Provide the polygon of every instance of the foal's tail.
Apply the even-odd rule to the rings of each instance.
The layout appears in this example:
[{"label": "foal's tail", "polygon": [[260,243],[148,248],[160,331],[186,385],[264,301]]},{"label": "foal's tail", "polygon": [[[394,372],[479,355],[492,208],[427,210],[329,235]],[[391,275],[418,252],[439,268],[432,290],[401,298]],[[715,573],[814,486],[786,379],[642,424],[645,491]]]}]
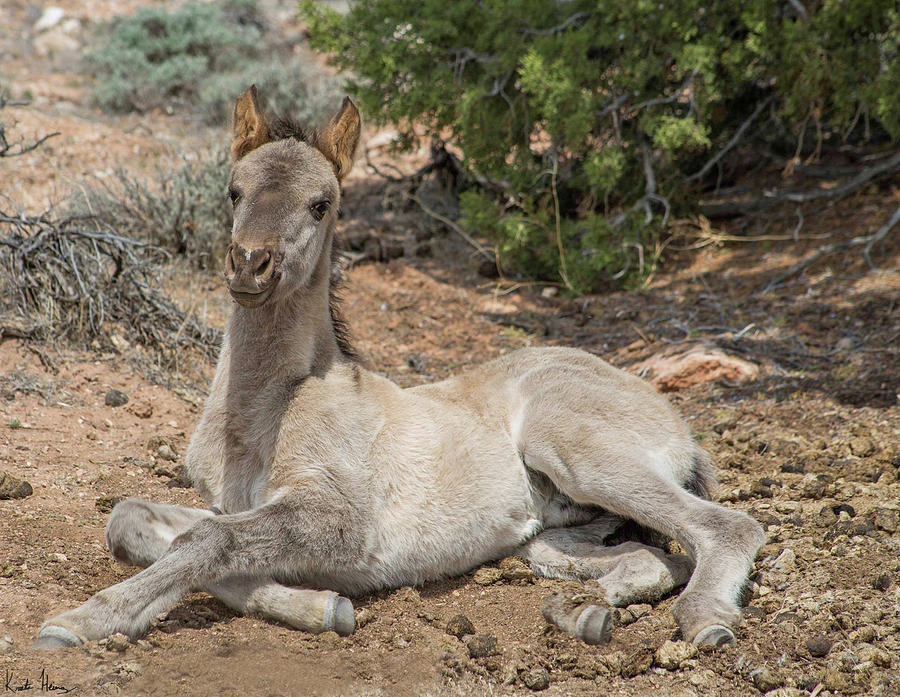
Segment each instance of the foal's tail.
[{"label": "foal's tail", "polygon": [[699,446],[695,446],[692,472],[688,479],[684,484],[684,488],[691,493],[701,498],[709,500],[717,484],[715,466],[712,458],[709,453]]}]

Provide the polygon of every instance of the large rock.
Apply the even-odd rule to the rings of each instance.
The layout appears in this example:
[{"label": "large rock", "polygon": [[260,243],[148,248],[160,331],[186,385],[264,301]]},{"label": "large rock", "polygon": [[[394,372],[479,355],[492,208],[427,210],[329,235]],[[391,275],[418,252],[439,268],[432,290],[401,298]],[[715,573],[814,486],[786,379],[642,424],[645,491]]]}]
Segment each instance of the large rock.
[{"label": "large rock", "polygon": [[36,33],[46,31],[56,26],[62,21],[66,14],[62,8],[55,6],[51,6],[44,9],[40,17],[33,26],[33,31]]},{"label": "large rock", "polygon": [[645,377],[662,392],[677,391],[699,383],[719,380],[735,383],[750,381],[758,378],[760,370],[759,366],[746,360],[727,354],[717,347],[704,344],[689,344],[670,347],[644,360],[633,367],[632,371]]},{"label": "large rock", "polygon": [[29,482],[16,478],[4,471],[0,471],[0,500],[9,499],[21,499],[32,495],[33,489]]},{"label": "large rock", "polygon": [[79,20],[68,20],[61,25],[42,33],[34,39],[35,49],[40,56],[51,56],[63,53],[74,53],[80,51],[82,47],[82,43],[79,37],[81,30],[81,26]]}]

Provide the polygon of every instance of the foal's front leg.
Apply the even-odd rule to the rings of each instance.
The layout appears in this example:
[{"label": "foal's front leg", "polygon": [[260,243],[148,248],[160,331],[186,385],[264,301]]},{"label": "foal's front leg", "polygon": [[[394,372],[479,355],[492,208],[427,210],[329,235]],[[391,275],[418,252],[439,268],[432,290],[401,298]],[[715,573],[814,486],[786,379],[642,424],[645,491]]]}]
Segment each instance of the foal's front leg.
[{"label": "foal's front leg", "polygon": [[[360,554],[345,516],[336,521],[334,515],[327,515],[319,506],[307,507],[295,499],[286,497],[276,502],[245,513],[207,517],[194,523],[187,531],[177,537],[159,559],[137,575],[96,594],[80,607],[53,617],[44,624],[39,637],[57,645],[74,645],[120,632],[134,637],[144,633],[155,616],[169,609],[188,593],[202,587],[221,591],[227,603],[229,591],[233,594],[231,600],[251,603],[250,611],[271,607],[273,616],[279,619],[277,609],[282,599],[277,584],[265,583],[265,577],[302,573],[304,568],[336,568],[348,563]],[[344,627],[353,622],[352,603],[341,597],[332,609],[337,624]]]},{"label": "foal's front leg", "polygon": [[[204,584],[202,588],[238,613],[256,615],[281,622],[294,628],[315,633],[332,630],[344,635],[352,633],[356,626],[350,601],[331,591],[317,591],[287,586],[266,577],[233,576],[216,583]],[[147,568],[164,555],[177,536],[185,532],[195,523],[215,515],[212,510],[148,502],[139,498],[129,498],[114,507],[106,528],[106,538],[109,549],[117,560]],[[54,648],[48,639],[46,648]]]}]

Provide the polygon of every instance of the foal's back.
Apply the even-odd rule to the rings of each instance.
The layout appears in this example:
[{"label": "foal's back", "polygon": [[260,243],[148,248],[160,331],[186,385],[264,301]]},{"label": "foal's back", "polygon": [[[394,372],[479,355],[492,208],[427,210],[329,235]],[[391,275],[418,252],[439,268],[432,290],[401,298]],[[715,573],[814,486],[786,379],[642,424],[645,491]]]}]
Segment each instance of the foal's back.
[{"label": "foal's back", "polygon": [[581,452],[588,440],[605,442],[605,448],[589,456],[599,464],[619,462],[643,459],[645,463],[680,485],[692,485],[694,475],[711,478],[706,454],[695,444],[685,423],[665,398],[646,382],[619,369],[583,350],[565,347],[523,348],[474,368],[463,374],[436,384],[411,388],[411,392],[432,395],[437,399],[463,405],[486,427],[498,429],[495,437],[509,437],[527,467],[530,424],[540,424],[543,435],[550,435],[568,454],[589,455]]}]

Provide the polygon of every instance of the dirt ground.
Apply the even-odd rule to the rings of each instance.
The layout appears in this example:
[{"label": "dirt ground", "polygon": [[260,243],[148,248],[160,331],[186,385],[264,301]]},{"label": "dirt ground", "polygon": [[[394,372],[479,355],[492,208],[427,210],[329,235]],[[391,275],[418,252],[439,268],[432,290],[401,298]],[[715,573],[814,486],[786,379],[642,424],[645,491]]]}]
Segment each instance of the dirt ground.
[{"label": "dirt ground", "polygon": [[[391,192],[360,165],[347,187],[343,228],[405,249],[390,262],[360,263],[349,270],[344,305],[355,343],[369,366],[406,386],[437,380],[524,345],[579,345],[623,368],[659,379],[661,356],[700,346],[745,360],[757,373],[751,379],[682,370],[669,396],[719,464],[718,500],[749,512],[766,526],[768,540],[757,561],[750,602],[735,646],[667,661],[656,651],[679,635],[669,612],[673,599],[620,611],[609,646],[591,647],[545,624],[540,602],[555,590],[577,590],[578,585],[499,573],[474,575],[354,599],[360,626],[352,636],[310,635],[232,612],[204,593],[187,598],[134,643],[98,642],[64,652],[38,653],[29,647],[43,619],[136,572],[110,558],[103,529],[115,499],[131,496],[184,505],[204,505],[177,473],[202,403],[150,382],[131,356],[41,349],[54,358],[55,373],[32,348],[13,339],[0,342],[0,470],[32,484],[33,495],[0,502],[0,663],[6,690],[27,689],[90,695],[530,695],[775,695],[900,695],[900,242],[896,233],[873,255],[874,271],[857,252],[832,255],[768,293],[759,290],[826,241],[843,240],[878,229],[900,202],[898,183],[876,186],[806,221],[798,241],[710,244],[695,250],[696,236],[672,244],[664,267],[645,290],[566,299],[536,286],[486,280],[476,273],[477,259],[456,234],[418,212],[383,206]],[[150,171],[187,147],[225,136],[164,113],[119,117],[100,114],[91,104],[87,82],[75,71],[77,48],[41,52],[31,28],[42,8],[12,0],[7,27],[0,27],[1,86],[17,96],[30,89],[34,104],[0,113],[26,138],[56,130],[63,133],[24,157],[0,161],[0,190],[33,212],[59,200],[86,176],[108,176],[115,164]],[[220,324],[230,307],[219,279],[212,275],[191,278],[190,293],[208,303],[210,320]],[[447,632],[447,622],[461,613],[471,621],[477,634],[496,637],[495,652],[474,658],[466,641]],[[81,24],[77,37],[121,2],[57,2]],[[790,237],[795,219],[766,225],[766,235]],[[111,388],[129,396],[122,407],[104,403]],[[170,443],[177,460],[158,458],[158,445]],[[213,366],[201,364],[196,370],[209,378]]]}]

